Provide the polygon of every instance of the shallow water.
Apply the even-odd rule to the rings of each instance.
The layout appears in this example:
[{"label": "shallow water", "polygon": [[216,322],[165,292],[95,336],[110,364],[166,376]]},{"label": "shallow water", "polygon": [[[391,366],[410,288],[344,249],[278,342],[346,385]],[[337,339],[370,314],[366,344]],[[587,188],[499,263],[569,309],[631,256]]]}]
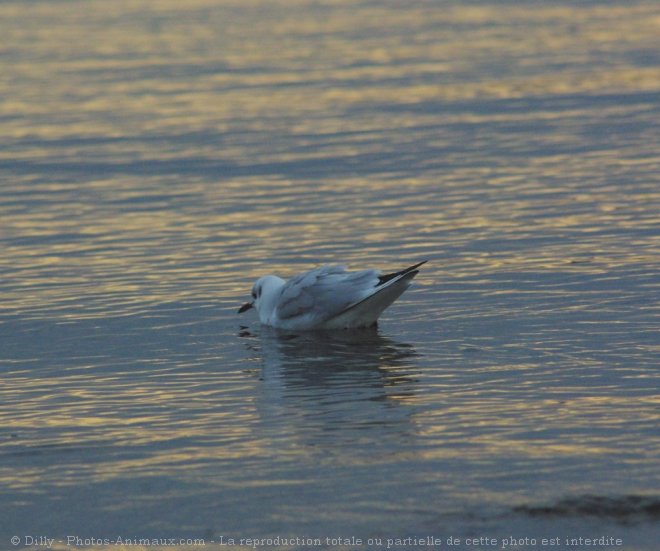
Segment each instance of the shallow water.
[{"label": "shallow water", "polygon": [[[91,538],[203,538],[211,548],[234,538],[322,538],[282,548],[334,547],[325,537],[361,538],[347,549],[378,548],[378,537],[393,548],[423,548],[414,538],[461,538],[496,538],[537,538],[516,549],[547,549],[540,539],[564,538],[617,537],[620,549],[653,549],[658,537],[658,396],[660,253],[660,96],[659,13],[654,2],[353,2],[75,1],[2,2],[0,71],[0,239],[4,253],[0,262],[0,541],[25,547],[46,536],[65,550],[68,535],[84,539],[76,548],[101,548]],[[428,258],[412,289],[385,313],[377,330],[326,335],[277,333],[236,312],[257,277],[271,271],[285,277],[328,261],[391,270]],[[483,540],[471,549],[494,548]]]}]

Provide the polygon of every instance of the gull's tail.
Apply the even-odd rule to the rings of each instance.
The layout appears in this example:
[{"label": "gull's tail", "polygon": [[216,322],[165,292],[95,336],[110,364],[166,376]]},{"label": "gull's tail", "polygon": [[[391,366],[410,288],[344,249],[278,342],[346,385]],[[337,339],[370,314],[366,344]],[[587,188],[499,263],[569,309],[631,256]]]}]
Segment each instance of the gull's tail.
[{"label": "gull's tail", "polygon": [[326,328],[366,327],[374,325],[383,311],[393,303],[410,285],[412,280],[419,272],[417,268],[428,261],[424,261],[398,272],[384,275],[379,277],[379,281],[374,288],[372,294],[360,301],[350,306],[339,314],[326,322]]}]

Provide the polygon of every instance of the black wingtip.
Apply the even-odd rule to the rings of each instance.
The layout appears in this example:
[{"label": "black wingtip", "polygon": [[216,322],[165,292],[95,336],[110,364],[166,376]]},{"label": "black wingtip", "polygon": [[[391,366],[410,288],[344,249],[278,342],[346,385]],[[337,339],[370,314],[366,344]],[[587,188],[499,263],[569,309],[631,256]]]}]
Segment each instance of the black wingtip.
[{"label": "black wingtip", "polygon": [[428,260],[424,260],[410,267],[403,270],[403,273],[406,273],[410,271],[414,270],[428,262]]},{"label": "black wingtip", "polygon": [[418,268],[429,261],[425,260],[418,263],[398,272],[383,275],[379,277],[379,282],[377,286],[381,285],[395,278],[408,274],[412,272],[418,273],[417,268]]}]

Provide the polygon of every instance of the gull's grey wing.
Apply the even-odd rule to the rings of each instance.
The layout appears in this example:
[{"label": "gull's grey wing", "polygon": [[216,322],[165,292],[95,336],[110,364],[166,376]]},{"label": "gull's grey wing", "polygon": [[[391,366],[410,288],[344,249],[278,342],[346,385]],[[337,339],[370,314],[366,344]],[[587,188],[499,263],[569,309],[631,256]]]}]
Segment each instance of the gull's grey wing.
[{"label": "gull's grey wing", "polygon": [[334,317],[326,322],[326,328],[368,327],[375,324],[382,312],[392,304],[410,285],[412,280],[419,272],[416,268],[422,263],[396,273],[379,277],[379,282],[369,295],[362,300],[351,305]]},{"label": "gull's grey wing", "polygon": [[307,315],[312,316],[319,321],[330,319],[371,294],[374,288],[379,282],[379,272],[375,270],[365,270],[354,272],[347,272],[346,266],[331,265],[321,267],[301,274],[291,279],[283,286],[277,308],[277,316],[283,320]]}]

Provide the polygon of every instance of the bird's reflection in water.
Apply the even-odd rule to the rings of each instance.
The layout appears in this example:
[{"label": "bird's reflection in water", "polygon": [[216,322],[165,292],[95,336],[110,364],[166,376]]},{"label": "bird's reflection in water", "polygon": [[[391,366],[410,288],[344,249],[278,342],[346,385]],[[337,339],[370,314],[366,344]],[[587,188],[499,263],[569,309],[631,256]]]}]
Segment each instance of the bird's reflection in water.
[{"label": "bird's reflection in water", "polygon": [[369,438],[369,434],[380,442],[402,437],[410,432],[410,421],[415,409],[416,377],[413,362],[417,354],[411,345],[395,341],[381,335],[376,328],[350,331],[293,333],[279,331],[265,326],[252,331],[243,328],[240,335],[248,340],[248,346],[258,357],[262,364],[261,375],[263,383],[257,406],[261,416],[265,416],[275,424],[279,418],[280,429],[317,444],[319,439],[334,434],[332,444],[337,445],[337,439]]}]

